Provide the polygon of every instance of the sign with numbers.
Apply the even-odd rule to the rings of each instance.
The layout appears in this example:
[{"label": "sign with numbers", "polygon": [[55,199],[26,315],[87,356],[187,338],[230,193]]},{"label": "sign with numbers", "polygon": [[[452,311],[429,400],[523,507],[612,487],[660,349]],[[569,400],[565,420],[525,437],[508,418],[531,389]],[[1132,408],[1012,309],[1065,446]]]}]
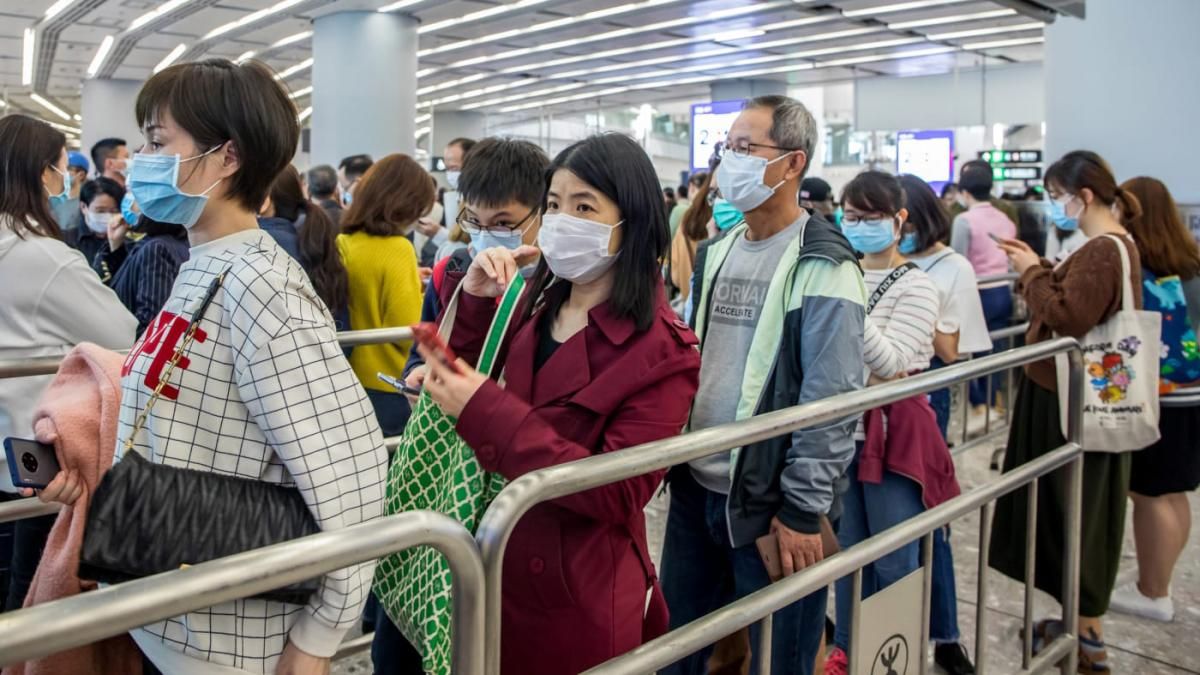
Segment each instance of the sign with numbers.
[{"label": "sign with numbers", "polygon": [[923,570],[919,568],[889,587],[862,601],[859,630],[849,665],[851,675],[918,675],[920,668],[919,660],[926,654],[921,642]]}]

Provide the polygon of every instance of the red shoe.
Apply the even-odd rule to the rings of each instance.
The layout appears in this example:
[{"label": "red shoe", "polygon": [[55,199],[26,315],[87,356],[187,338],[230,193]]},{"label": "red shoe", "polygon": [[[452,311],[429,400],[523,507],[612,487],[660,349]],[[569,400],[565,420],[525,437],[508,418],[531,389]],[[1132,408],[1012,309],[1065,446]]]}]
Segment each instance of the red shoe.
[{"label": "red shoe", "polygon": [[848,675],[848,658],[846,654],[842,649],[836,647],[828,654],[825,664],[824,675]]}]

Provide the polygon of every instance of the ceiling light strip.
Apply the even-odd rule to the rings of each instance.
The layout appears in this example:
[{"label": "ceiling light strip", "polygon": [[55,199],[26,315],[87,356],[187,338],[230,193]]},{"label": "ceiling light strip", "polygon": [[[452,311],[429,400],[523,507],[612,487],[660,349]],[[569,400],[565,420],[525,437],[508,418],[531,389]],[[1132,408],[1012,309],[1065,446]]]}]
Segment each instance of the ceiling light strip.
[{"label": "ceiling light strip", "polygon": [[418,29],[418,35],[436,32],[445,28],[454,27],[461,27],[484,20],[536,7],[554,0],[518,0],[518,2],[500,5],[461,16],[424,25]]},{"label": "ceiling light strip", "polygon": [[[772,74],[804,71],[822,68],[835,67],[893,60],[900,60],[944,54],[959,51],[956,47],[945,46],[880,55],[874,55],[809,63],[745,70],[723,73],[715,77],[707,75],[684,78],[674,78],[662,81],[648,82],[595,92],[584,92],[570,96],[543,100],[528,101],[522,104],[500,108],[496,112],[504,113],[513,112],[616,93],[620,91],[638,90],[677,86]],[[486,107],[475,103],[471,108]]]},{"label": "ceiling light strip", "polygon": [[308,0],[282,0],[272,6],[253,12],[238,19],[218,27],[203,36],[202,41],[206,42],[237,29],[256,23],[276,14],[296,6]]},{"label": "ceiling light strip", "polygon": [[309,58],[278,73],[274,78],[278,81],[283,81],[299,73],[312,68],[314,62],[314,58]]},{"label": "ceiling light strip", "polygon": [[44,13],[42,21],[44,22],[48,22],[61,13],[78,0],[57,0]]},{"label": "ceiling light strip", "polygon": [[[426,57],[499,41],[518,36],[524,36],[564,27],[577,25],[611,17],[683,2],[685,0],[641,0],[622,5],[583,13],[577,16],[571,16],[545,21],[528,26],[494,33],[477,38],[459,41],[438,47],[418,51],[418,57]],[[504,13],[521,9],[525,1],[532,1],[539,4],[545,0],[525,0],[509,5],[502,5],[476,14],[487,12]],[[435,23],[421,28],[418,32],[422,34],[450,25],[456,24],[459,20],[455,19]],[[460,21],[467,21],[474,15],[467,15]]]},{"label": "ceiling light strip", "polygon": [[126,32],[132,32],[179,8],[193,0],[170,0],[160,5],[156,8],[137,17],[130,25]]},{"label": "ceiling light strip", "polygon": [[1013,16],[1018,13],[1013,9],[1001,9],[968,14],[963,14],[891,23],[886,24],[889,30],[906,30],[914,28],[935,26],[976,21]]},{"label": "ceiling light strip", "polygon": [[977,50],[1030,45],[1044,43],[1045,37],[1033,37],[1031,38],[1024,38],[968,43],[961,46],[966,50]]},{"label": "ceiling light strip", "polygon": [[928,40],[938,41],[975,37],[1015,32],[1044,29],[1044,24],[1040,22],[1027,23],[1004,26],[965,30],[927,35]]},{"label": "ceiling light strip", "polygon": [[892,3],[871,7],[849,10],[842,10],[842,15],[848,18],[869,16],[873,17],[882,14],[913,10],[955,4],[961,4],[971,0],[914,0],[905,2]]},{"label": "ceiling light strip", "polygon": [[173,64],[184,52],[187,48],[186,44],[180,43],[165,57],[154,67],[153,72],[156,74]]},{"label": "ceiling light strip", "polygon": [[37,35],[36,30],[32,27],[26,27],[23,32],[21,81],[23,86],[31,86],[33,79],[35,46]]},{"label": "ceiling light strip", "polygon": [[35,92],[31,92],[29,95],[32,100],[40,105],[47,110],[53,113],[62,119],[67,121],[71,121],[71,115],[58,106],[53,103],[42,96]]},{"label": "ceiling light strip", "polygon": [[[499,61],[596,42],[606,41],[638,34],[707,23],[720,19],[726,19],[763,13],[792,6],[791,0],[778,0],[773,2],[730,9],[695,17],[687,17],[641,26],[624,28],[572,39],[543,44],[536,47],[515,49],[504,52],[466,59],[443,66],[419,71],[418,77],[427,76],[444,70],[460,68],[483,64],[491,64]],[[823,16],[799,20],[811,23],[828,21],[837,17]],[[712,38],[706,36],[685,39],[677,44],[706,41]],[[589,60],[604,58],[601,52],[588,55],[578,60]],[[624,53],[653,48],[649,46],[643,46]],[[766,30],[766,26],[759,26],[758,30]],[[520,66],[521,71],[530,66]],[[553,63],[562,63],[561,59]]]},{"label": "ceiling light strip", "polygon": [[111,50],[115,40],[114,35],[111,34],[104,37],[95,55],[89,65],[86,72],[88,77],[95,77],[103,64],[105,59]]}]

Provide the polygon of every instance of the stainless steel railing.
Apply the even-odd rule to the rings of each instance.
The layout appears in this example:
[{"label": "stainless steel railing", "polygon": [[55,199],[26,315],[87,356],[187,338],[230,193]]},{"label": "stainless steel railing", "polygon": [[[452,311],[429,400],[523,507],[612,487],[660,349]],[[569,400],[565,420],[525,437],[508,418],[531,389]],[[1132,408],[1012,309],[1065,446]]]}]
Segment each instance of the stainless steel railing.
[{"label": "stainless steel railing", "polygon": [[[484,559],[486,604],[485,655],[488,675],[499,674],[503,558],[507,544],[517,523],[532,507],[540,503],[659,470],[816,425],[834,422],[879,406],[1070,351],[1075,388],[1083,381],[1077,342],[1065,338],[1017,349],[861,390],[757,416],[745,420],[535,471],[516,479],[501,492],[481,520],[476,537]],[[650,658],[622,663],[623,669],[598,672],[648,672],[674,661],[666,652],[680,655],[678,636],[673,634],[652,642],[633,654],[644,654],[644,648],[654,645]],[[801,597],[786,593],[800,581],[770,587],[771,595],[765,596],[760,607],[778,609]],[[739,612],[731,612],[716,623],[723,629],[729,627],[735,630],[768,616],[770,612],[744,614],[745,605],[738,605]],[[705,628],[693,641],[704,646],[731,632]],[[1072,391],[1072,439],[1077,439],[1079,391]],[[936,519],[926,516],[917,521],[922,531]],[[881,555],[902,545],[906,540],[884,545]],[[864,564],[873,559],[870,552],[855,558]],[[1068,623],[1068,630],[1074,635],[1075,623]]]},{"label": "stainless steel railing", "polygon": [[[63,357],[57,356],[32,358],[0,360],[0,379],[54,374]],[[369,330],[341,332],[337,334],[339,343],[345,346],[355,346],[371,344],[385,344],[413,339],[410,327],[393,327]],[[128,350],[116,350],[120,353],[127,353]]]},{"label": "stainless steel railing", "polygon": [[120,584],[0,615],[0,666],[25,661],[111,637],[146,624],[301,581],[415,546],[430,545],[446,557],[452,574],[452,660],[455,675],[483,675],[483,573],[482,560],[472,537],[459,522],[441,514],[416,510],[267,547]]},{"label": "stainless steel railing", "polygon": [[[25,359],[0,360],[0,379],[54,374],[63,358],[56,356]],[[338,342],[344,346],[356,346],[370,344],[383,344],[412,339],[412,332],[410,327],[395,327],[370,330],[339,332]],[[60,509],[58,504],[43,504],[32,498],[31,499],[0,503],[0,523],[56,513]],[[399,441],[399,436],[385,439],[389,453],[394,450]]]}]

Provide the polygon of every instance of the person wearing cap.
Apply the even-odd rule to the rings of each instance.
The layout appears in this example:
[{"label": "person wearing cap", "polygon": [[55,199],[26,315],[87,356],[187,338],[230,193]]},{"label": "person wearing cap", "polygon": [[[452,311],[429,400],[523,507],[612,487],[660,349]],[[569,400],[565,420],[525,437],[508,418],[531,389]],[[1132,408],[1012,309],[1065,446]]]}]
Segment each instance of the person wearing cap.
[{"label": "person wearing cap", "polygon": [[832,222],[835,211],[835,206],[832,189],[829,183],[818,177],[807,177],[802,182],[799,193],[799,205],[811,212],[818,212]]},{"label": "person wearing cap", "polygon": [[51,205],[52,213],[64,234],[82,227],[83,223],[79,205],[80,190],[87,177],[90,168],[88,160],[82,153],[71,150],[68,154],[68,172],[71,176],[71,182],[68,197],[65,201]]}]

